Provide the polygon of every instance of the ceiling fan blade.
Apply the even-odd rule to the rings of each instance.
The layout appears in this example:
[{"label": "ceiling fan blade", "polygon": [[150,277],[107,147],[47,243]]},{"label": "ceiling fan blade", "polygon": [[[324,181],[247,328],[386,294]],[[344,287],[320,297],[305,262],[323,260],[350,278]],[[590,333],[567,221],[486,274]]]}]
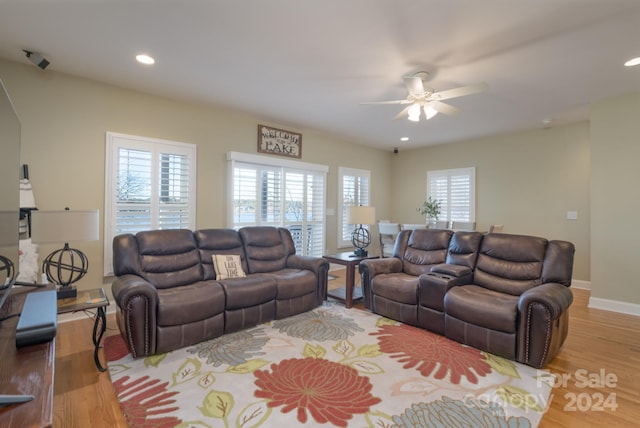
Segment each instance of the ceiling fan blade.
[{"label": "ceiling fan blade", "polygon": [[386,101],[362,102],[359,104],[364,105],[386,105],[395,104],[393,105],[402,104],[406,104],[411,103],[411,101],[404,99],[406,100],[394,100]]},{"label": "ceiling fan blade", "polygon": [[405,108],[399,113],[395,116],[394,115],[393,120],[395,120],[403,117],[408,115],[408,111],[411,106],[411,105]]},{"label": "ceiling fan blade", "polygon": [[403,77],[406,86],[410,94],[416,97],[422,96],[425,92],[425,90],[422,79],[420,77],[410,76]]},{"label": "ceiling fan blade", "polygon": [[461,109],[453,106],[439,101],[432,101],[428,104],[431,105],[436,111],[449,115],[454,115],[459,113],[463,110]]},{"label": "ceiling fan blade", "polygon": [[485,91],[489,86],[485,83],[481,83],[477,84],[471,85],[433,93],[431,98],[435,100],[444,100],[464,96],[473,94]]}]

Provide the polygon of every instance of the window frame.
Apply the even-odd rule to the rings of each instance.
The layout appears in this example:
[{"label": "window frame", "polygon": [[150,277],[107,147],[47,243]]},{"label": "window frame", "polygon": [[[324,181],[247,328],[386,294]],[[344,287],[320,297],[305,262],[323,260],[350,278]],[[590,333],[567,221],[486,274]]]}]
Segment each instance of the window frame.
[{"label": "window frame", "polygon": [[[371,206],[371,171],[347,167],[338,167],[338,215],[337,224],[338,228],[337,232],[337,244],[338,248],[343,248],[352,247],[351,236],[354,225],[347,224],[347,205],[358,205]],[[361,200],[362,193],[358,192],[354,197],[353,204],[345,200],[345,177],[354,177],[367,180],[366,188],[366,195],[365,200]],[[370,225],[363,225],[363,227],[368,229]]]},{"label": "window frame", "polygon": [[[227,227],[232,228],[237,228],[254,224],[281,227],[286,227],[292,223],[286,219],[286,179],[286,174],[305,174],[304,182],[308,175],[322,176],[321,195],[321,206],[317,208],[320,220],[309,220],[308,215],[309,210],[305,202],[303,209],[303,216],[301,222],[303,226],[316,225],[321,231],[320,242],[311,243],[322,247],[317,252],[324,254],[326,249],[326,207],[327,195],[326,186],[329,167],[325,165],[309,163],[295,160],[276,158],[260,155],[256,155],[238,152],[227,152],[228,165],[227,208]],[[234,215],[235,205],[235,182],[234,173],[237,166],[242,165],[254,166],[259,170],[263,168],[267,170],[279,170],[281,174],[281,214],[278,220],[263,222],[236,224]],[[311,244],[306,242],[305,250]],[[296,252],[303,255],[304,252]],[[305,238],[303,235],[303,246]]]},{"label": "window frame", "polygon": [[113,252],[112,245],[113,239],[116,235],[116,212],[118,204],[117,195],[118,173],[118,150],[123,149],[145,151],[151,152],[151,175],[152,198],[150,202],[152,229],[158,226],[161,202],[160,187],[162,163],[159,155],[178,155],[187,157],[189,166],[188,175],[187,228],[192,230],[196,228],[197,192],[197,148],[195,144],[117,133],[108,131],[106,135],[105,174],[105,186],[104,223],[103,227],[104,239],[104,276],[113,275]]},{"label": "window frame", "polygon": [[[426,198],[439,199],[442,204],[442,211],[439,220],[445,220],[451,223],[452,221],[475,222],[475,171],[476,167],[465,167],[449,169],[427,171],[426,176]],[[469,193],[466,195],[468,199],[467,211],[470,218],[462,217],[454,217],[452,214],[451,191],[451,178],[455,176],[464,176],[468,177],[469,183]],[[432,182],[436,179],[446,179],[446,197],[444,201],[441,195],[434,194]]]}]

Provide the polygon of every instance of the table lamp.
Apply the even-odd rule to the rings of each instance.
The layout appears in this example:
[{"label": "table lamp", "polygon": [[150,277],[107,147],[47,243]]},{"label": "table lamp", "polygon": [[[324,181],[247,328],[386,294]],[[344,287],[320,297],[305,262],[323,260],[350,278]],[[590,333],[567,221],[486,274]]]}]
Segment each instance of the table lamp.
[{"label": "table lamp", "polygon": [[95,241],[99,239],[99,210],[77,211],[66,209],[62,211],[33,211],[32,216],[32,242],[38,244],[64,243],[64,247],[54,251],[43,260],[42,270],[49,281],[56,284],[58,291],[57,295],[58,299],[77,297],[77,290],[73,284],[82,278],[88,272],[88,260],[85,254],[79,250],[70,247],[68,242],[87,241]]},{"label": "table lamp", "polygon": [[363,224],[375,224],[375,208],[370,206],[348,206],[347,213],[348,223],[356,226],[352,234],[351,242],[356,248],[353,255],[355,257],[365,257],[368,253],[365,248],[370,244],[371,240],[369,231],[363,227]]}]

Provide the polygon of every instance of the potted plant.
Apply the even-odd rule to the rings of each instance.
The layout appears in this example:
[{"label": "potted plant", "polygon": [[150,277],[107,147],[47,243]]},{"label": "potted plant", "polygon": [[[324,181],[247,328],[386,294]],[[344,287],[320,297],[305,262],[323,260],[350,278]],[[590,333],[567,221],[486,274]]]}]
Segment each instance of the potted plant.
[{"label": "potted plant", "polygon": [[429,197],[424,202],[422,206],[417,208],[417,210],[421,215],[425,215],[427,220],[427,225],[437,220],[441,212],[441,201]]}]

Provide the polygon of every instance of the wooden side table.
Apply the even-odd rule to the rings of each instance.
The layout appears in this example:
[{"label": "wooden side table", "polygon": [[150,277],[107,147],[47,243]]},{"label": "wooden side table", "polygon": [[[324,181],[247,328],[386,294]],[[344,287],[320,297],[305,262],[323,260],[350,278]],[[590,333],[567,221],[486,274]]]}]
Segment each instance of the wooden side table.
[{"label": "wooden side table", "polygon": [[[0,407],[0,427],[51,427],[53,422],[54,377],[55,354],[55,338],[48,342],[26,346],[20,348],[16,348],[16,329],[18,321],[18,316],[21,312],[27,293],[34,289],[26,287],[14,287],[9,298],[0,312],[0,394],[21,395],[33,395],[33,400],[23,403]],[[48,289],[54,289],[51,285]]]},{"label": "wooden side table", "polygon": [[96,314],[94,320],[93,334],[94,354],[94,361],[99,371],[104,371],[107,369],[101,363],[99,359],[98,352],[100,347],[100,343],[106,330],[106,317],[105,308],[109,305],[109,301],[103,288],[88,290],[78,290],[77,296],[75,297],[58,300],[58,314],[69,313],[88,310],[92,309],[96,309]]},{"label": "wooden side table", "polygon": [[325,255],[322,257],[332,263],[346,266],[346,281],[345,288],[341,288],[332,290],[328,290],[327,294],[332,297],[341,300],[345,302],[345,307],[350,309],[353,305],[353,301],[362,298],[362,290],[358,291],[354,291],[355,285],[355,268],[362,260],[369,259],[378,258],[378,256],[355,256],[353,252],[342,252],[337,254]]}]

